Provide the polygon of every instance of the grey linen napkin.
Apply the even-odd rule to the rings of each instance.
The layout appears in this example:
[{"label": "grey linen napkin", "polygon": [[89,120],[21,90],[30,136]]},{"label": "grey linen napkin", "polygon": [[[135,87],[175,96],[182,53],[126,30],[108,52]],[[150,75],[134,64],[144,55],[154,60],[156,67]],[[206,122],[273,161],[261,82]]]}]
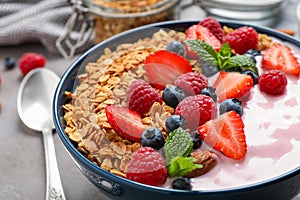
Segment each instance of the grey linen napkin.
[{"label": "grey linen napkin", "polygon": [[[67,3],[67,0],[0,0],[0,46],[4,46],[17,45],[32,42],[40,42],[50,53],[59,54],[58,50],[55,43],[58,38],[65,33],[65,24],[74,11],[71,5]],[[82,52],[90,47],[94,44],[93,36],[81,47],[76,50],[76,53]],[[75,29],[70,36],[74,42],[80,35]]]}]

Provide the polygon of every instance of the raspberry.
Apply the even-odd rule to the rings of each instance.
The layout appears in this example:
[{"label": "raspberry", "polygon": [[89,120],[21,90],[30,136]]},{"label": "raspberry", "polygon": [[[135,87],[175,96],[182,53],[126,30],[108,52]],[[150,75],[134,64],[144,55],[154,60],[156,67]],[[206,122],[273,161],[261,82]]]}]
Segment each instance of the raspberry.
[{"label": "raspberry", "polygon": [[203,75],[199,73],[195,72],[189,72],[180,76],[175,80],[174,85],[177,86],[178,86],[184,90],[186,95],[192,95],[199,94],[201,90],[202,90],[207,87],[208,83],[208,78]]},{"label": "raspberry", "polygon": [[157,186],[164,184],[166,182],[168,174],[164,159],[163,159],[161,155],[152,148],[150,147],[141,147],[134,153],[133,154],[130,162],[128,166],[126,174],[126,178],[141,183],[150,185]]},{"label": "raspberry", "polygon": [[131,110],[133,110],[143,115],[149,112],[150,109],[154,102],[158,102],[158,103],[162,104],[162,100],[161,96],[156,89],[152,88],[148,83],[143,80],[134,80],[129,86],[126,93],[126,103],[127,107]]},{"label": "raspberry", "polygon": [[19,67],[23,75],[25,76],[27,73],[36,68],[40,68],[44,67],[46,63],[46,59],[43,55],[31,52],[29,53],[27,53],[23,54],[19,61]]},{"label": "raspberry", "polygon": [[224,38],[223,43],[229,42],[231,48],[234,49],[235,52],[239,54],[244,54],[247,50],[252,49],[257,49],[258,39],[258,34],[253,27],[243,26],[226,35]]},{"label": "raspberry", "polygon": [[182,101],[179,103],[175,111],[175,114],[181,116],[185,119],[187,123],[186,122],[185,128],[187,128],[191,130],[192,131],[196,130],[199,126],[203,124],[209,120],[215,117],[217,113],[217,108],[212,98],[206,95],[198,94],[200,95],[191,96],[187,97]]},{"label": "raspberry", "polygon": [[260,76],[258,81],[260,90],[270,95],[280,95],[284,93],[286,88],[287,83],[287,79],[285,74],[282,71],[278,70],[271,70],[265,72]]},{"label": "raspberry", "polygon": [[216,38],[221,42],[223,41],[224,33],[223,29],[222,29],[221,25],[215,18],[211,17],[207,17],[205,18],[198,24],[201,25],[209,29],[213,35],[215,35]]}]

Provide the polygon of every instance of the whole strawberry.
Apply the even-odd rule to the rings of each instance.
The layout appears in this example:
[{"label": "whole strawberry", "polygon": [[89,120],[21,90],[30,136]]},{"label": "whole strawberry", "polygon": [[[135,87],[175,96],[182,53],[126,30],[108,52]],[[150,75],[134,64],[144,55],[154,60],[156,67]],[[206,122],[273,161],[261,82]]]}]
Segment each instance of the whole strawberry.
[{"label": "whole strawberry", "polygon": [[224,34],[224,30],[222,28],[221,24],[213,17],[207,17],[205,18],[198,24],[201,25],[209,29],[214,36],[221,42],[223,41]]},{"label": "whole strawberry", "polygon": [[31,52],[29,53],[27,53],[23,54],[19,61],[19,68],[24,76],[30,71],[36,68],[40,68],[44,67],[46,63],[46,59],[43,55]]},{"label": "whole strawberry", "polygon": [[184,90],[186,95],[194,95],[199,94],[201,90],[202,90],[208,86],[208,79],[204,75],[197,72],[188,72],[190,73],[186,73],[178,77],[174,83],[175,86],[178,86]]},{"label": "whole strawberry", "polygon": [[203,124],[211,119],[215,118],[215,117],[217,113],[217,108],[212,98],[206,95],[198,94],[200,95],[191,96],[187,97],[182,101],[180,102],[176,108],[175,113],[176,115],[180,115],[181,116],[185,119],[187,123],[186,122],[185,128],[187,128],[191,130],[192,131],[197,130],[198,126]]},{"label": "whole strawberry", "polygon": [[247,50],[252,49],[257,49],[258,41],[258,34],[254,28],[246,26],[243,26],[226,35],[224,38],[223,43],[229,42],[231,48],[234,49],[235,52],[239,54],[244,54]]},{"label": "whole strawberry", "polygon": [[158,186],[163,184],[166,182],[168,175],[167,168],[164,160],[160,153],[156,152],[153,148],[149,147],[141,147],[134,153],[133,154],[130,162],[127,168],[126,177],[127,178],[134,181],[141,183],[150,185],[154,186]]},{"label": "whole strawberry", "polygon": [[133,110],[143,115],[149,112],[150,109],[154,102],[158,102],[162,105],[162,100],[161,96],[156,89],[152,88],[146,81],[139,79],[138,80],[134,80],[129,86],[126,93],[126,103],[127,107],[131,110]]}]

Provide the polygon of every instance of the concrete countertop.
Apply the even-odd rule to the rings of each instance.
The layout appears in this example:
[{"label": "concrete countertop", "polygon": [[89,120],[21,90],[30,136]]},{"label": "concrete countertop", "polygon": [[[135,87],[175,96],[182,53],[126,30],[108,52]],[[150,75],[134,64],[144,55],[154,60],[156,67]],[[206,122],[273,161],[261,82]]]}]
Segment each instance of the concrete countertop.
[{"label": "concrete countertop", "polygon": [[[2,84],[0,88],[0,100],[2,107],[0,114],[0,200],[38,200],[45,199],[46,176],[43,143],[41,133],[35,132],[30,130],[22,124],[18,116],[16,105],[17,91],[22,78],[20,71],[17,67],[12,70],[5,70],[4,65],[4,58],[12,56],[18,59],[23,53],[31,51],[38,52],[44,55],[47,59],[47,63],[46,67],[52,70],[61,76],[74,59],[70,60],[63,59],[61,56],[49,54],[41,44],[24,44],[24,45],[5,47],[0,47],[0,75],[2,78]],[[70,200],[79,200],[83,199],[88,200],[108,200],[105,196],[82,175],[69,156],[63,146],[57,134],[54,134],[54,139],[59,168],[66,198]],[[274,28],[280,28],[293,29],[296,33],[297,38],[299,35],[295,11],[298,0],[290,0],[288,4],[283,8],[283,13]],[[192,7],[193,11],[193,16],[190,16],[191,10],[183,10],[181,17],[183,19],[202,18],[204,13],[197,7]],[[300,200],[300,196],[294,199]]]}]

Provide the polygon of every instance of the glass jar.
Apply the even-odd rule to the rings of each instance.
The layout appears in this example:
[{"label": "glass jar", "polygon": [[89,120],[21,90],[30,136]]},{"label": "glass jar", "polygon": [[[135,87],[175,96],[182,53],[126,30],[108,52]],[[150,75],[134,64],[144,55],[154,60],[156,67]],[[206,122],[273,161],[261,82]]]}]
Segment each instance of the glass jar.
[{"label": "glass jar", "polygon": [[93,5],[93,10],[95,21],[95,39],[97,43],[111,36],[124,31],[127,30],[144,25],[153,23],[163,21],[178,19],[179,11],[179,0],[91,0]]}]

